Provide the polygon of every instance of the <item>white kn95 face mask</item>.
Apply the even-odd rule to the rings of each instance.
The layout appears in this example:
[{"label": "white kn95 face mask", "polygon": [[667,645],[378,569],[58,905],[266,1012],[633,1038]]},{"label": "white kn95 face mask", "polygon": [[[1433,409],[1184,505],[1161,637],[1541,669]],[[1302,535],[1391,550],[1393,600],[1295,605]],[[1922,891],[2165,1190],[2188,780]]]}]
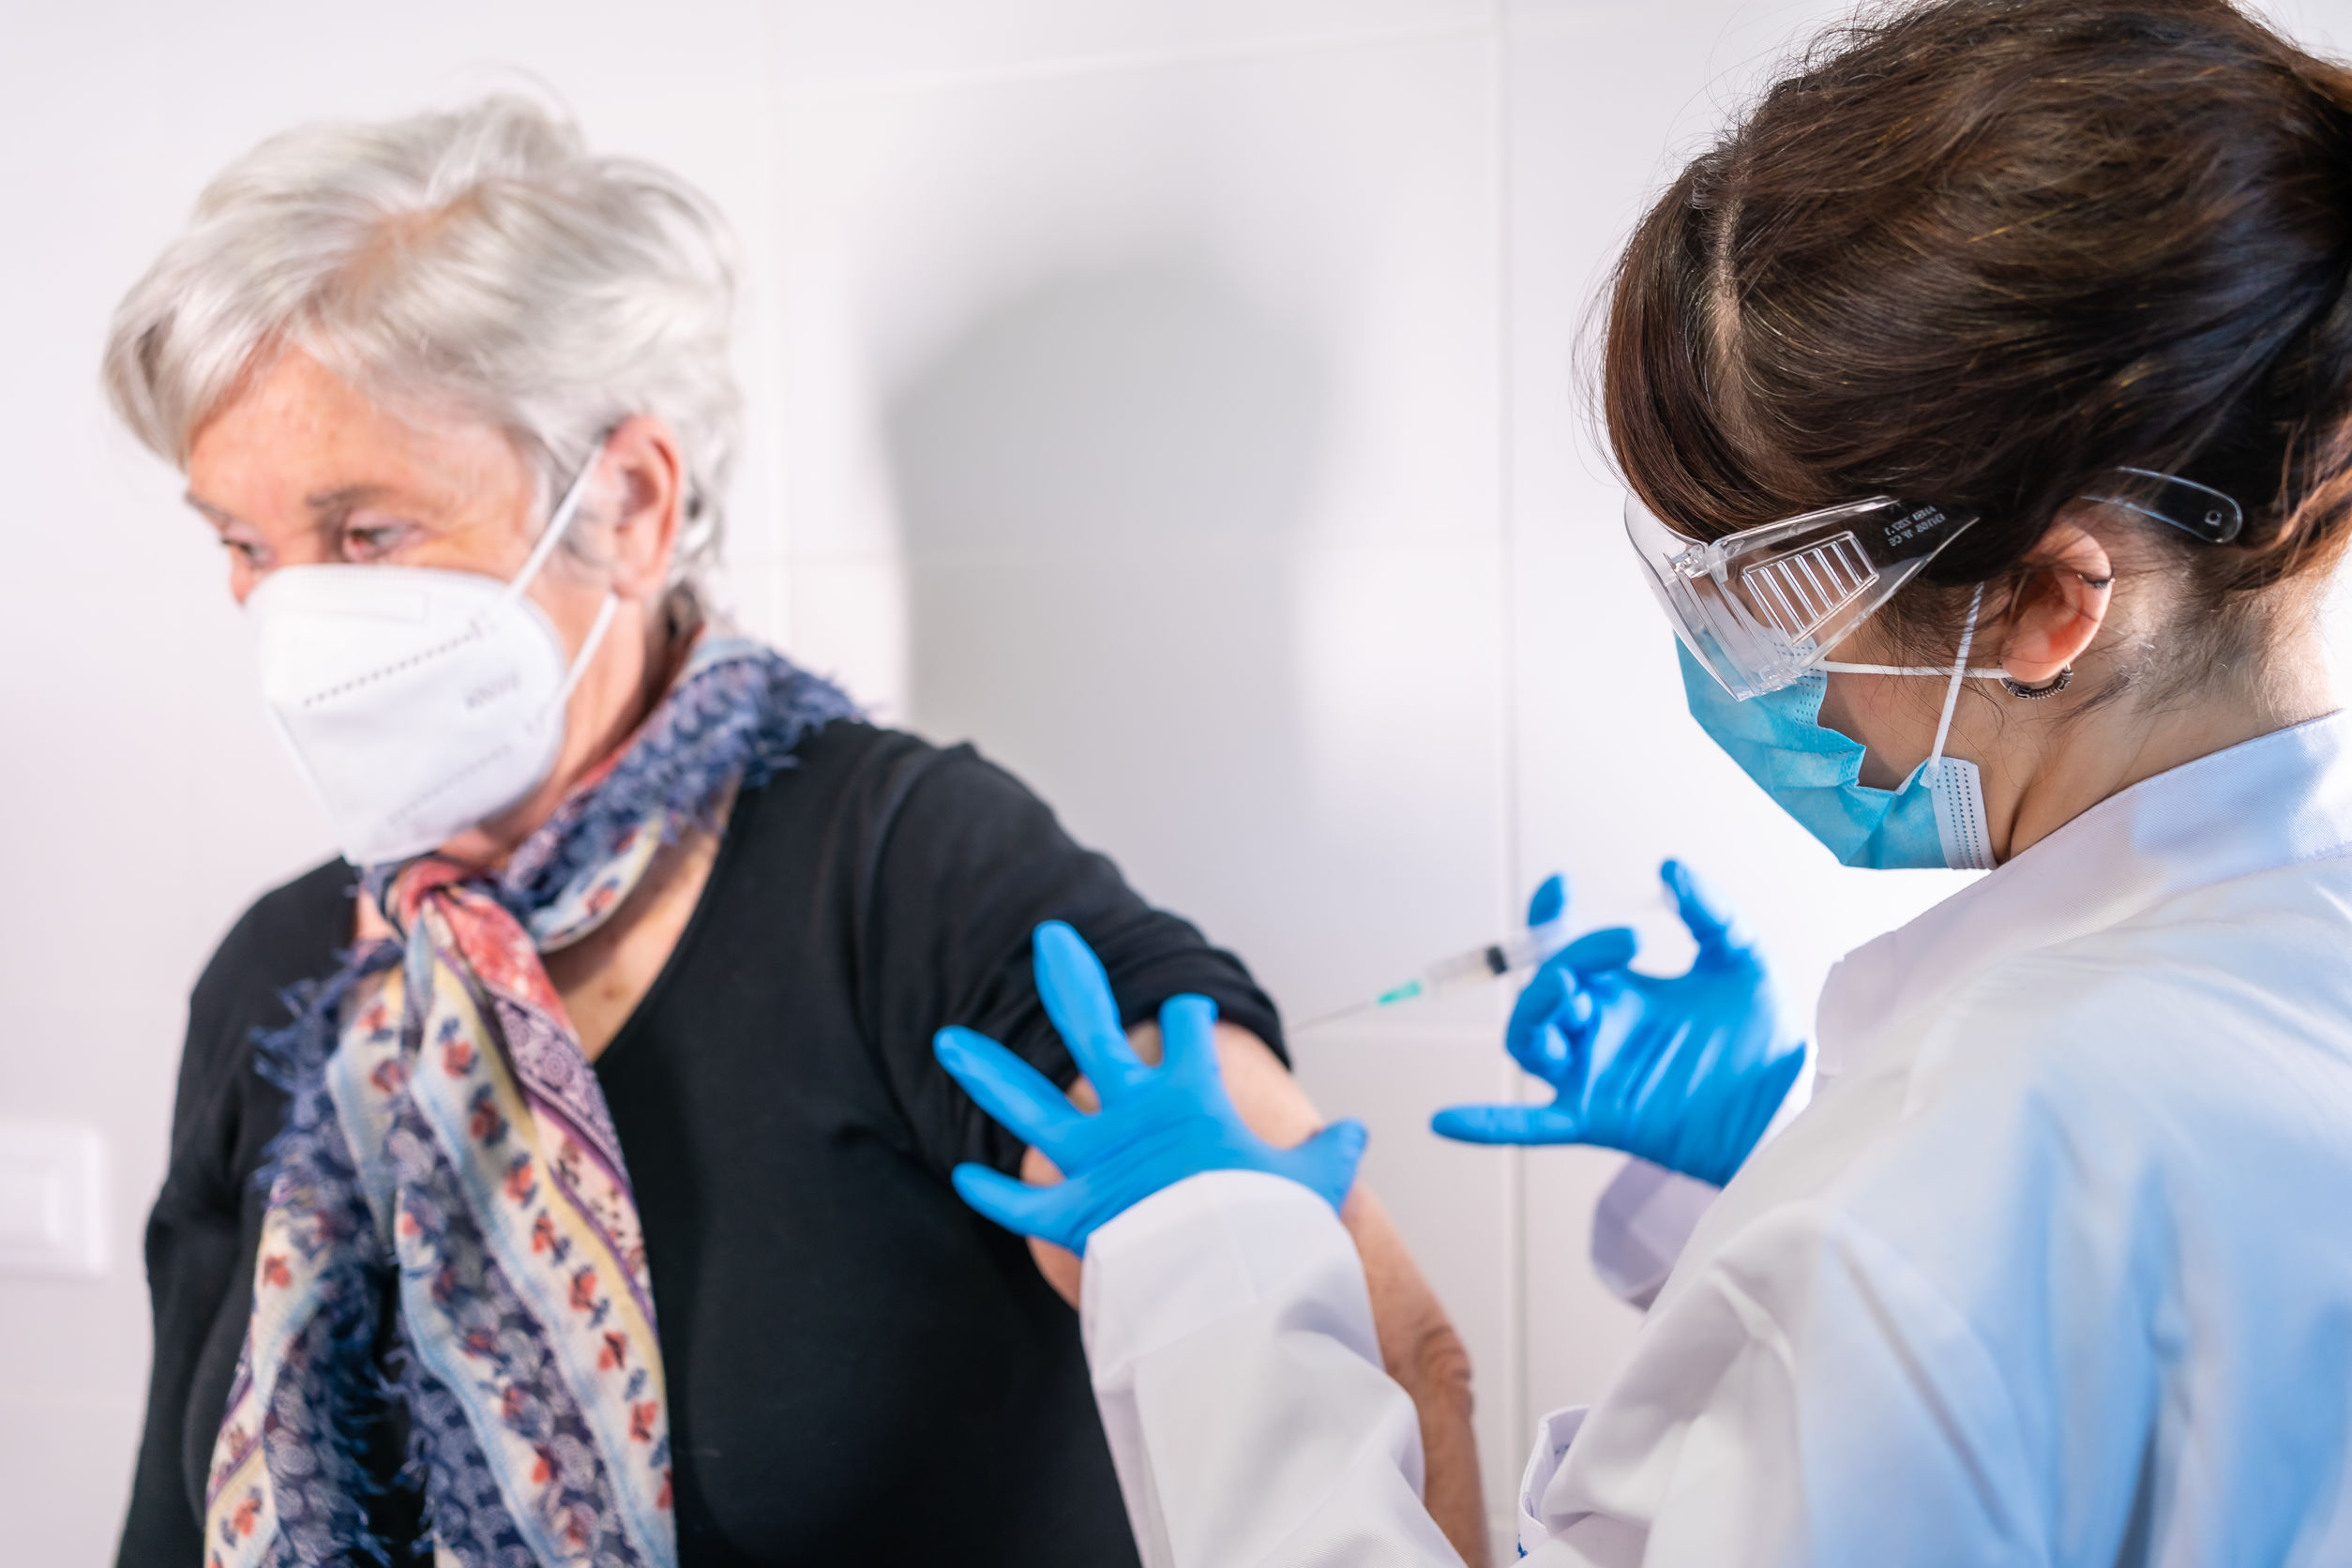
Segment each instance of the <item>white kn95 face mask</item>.
[{"label": "white kn95 face mask", "polygon": [[327,815],[346,859],[362,867],[417,856],[520,802],[550,776],[561,747],[567,698],[611,626],[618,598],[608,593],[579,655],[567,663],[562,639],[526,591],[574,519],[602,444],[558,505],[528,559],[511,583],[475,573],[388,565],[320,565],[279,567],[252,591],[245,606],[257,624],[262,692],[278,731]]}]

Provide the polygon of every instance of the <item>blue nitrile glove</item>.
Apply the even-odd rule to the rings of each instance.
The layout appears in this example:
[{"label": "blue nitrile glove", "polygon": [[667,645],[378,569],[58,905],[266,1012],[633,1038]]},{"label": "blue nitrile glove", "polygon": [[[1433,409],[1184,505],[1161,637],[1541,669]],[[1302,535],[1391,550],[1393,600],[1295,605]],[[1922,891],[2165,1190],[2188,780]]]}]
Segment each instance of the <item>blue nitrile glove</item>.
[{"label": "blue nitrile glove", "polygon": [[[1727,1182],[1751,1152],[1803,1067],[1803,1048],[1781,1035],[1768,972],[1749,938],[1679,862],[1667,861],[1661,874],[1699,949],[1687,973],[1663,978],[1632,971],[1633,935],[1623,929],[1591,933],[1546,961],[1519,997],[1506,1033],[1509,1054],[1557,1091],[1551,1106],[1470,1106],[1443,1110],[1432,1121],[1435,1132],[1465,1141],[1515,1144],[1586,1143],[1614,1148],[1717,1185]],[[1561,898],[1554,880],[1538,892],[1530,919],[1557,918]]]},{"label": "blue nitrile glove", "polygon": [[1163,1061],[1153,1068],[1133,1052],[1102,966],[1074,928],[1056,920],[1038,926],[1033,939],[1037,987],[1046,1010],[1100,1098],[1100,1112],[1084,1113],[1036,1069],[994,1040],[957,1026],[935,1036],[935,1053],[942,1065],[1001,1123],[1048,1157],[1065,1177],[1059,1184],[1033,1185],[974,1162],[957,1166],[954,1186],[972,1208],[1009,1229],[1082,1253],[1093,1230],[1150,1195],[1194,1174],[1219,1169],[1258,1170],[1287,1177],[1308,1187],[1338,1209],[1352,1183],[1367,1135],[1360,1122],[1336,1122],[1293,1150],[1270,1146],[1241,1120],[1223,1089],[1214,1038],[1215,1004],[1200,995],[1176,995],[1161,1007]]}]

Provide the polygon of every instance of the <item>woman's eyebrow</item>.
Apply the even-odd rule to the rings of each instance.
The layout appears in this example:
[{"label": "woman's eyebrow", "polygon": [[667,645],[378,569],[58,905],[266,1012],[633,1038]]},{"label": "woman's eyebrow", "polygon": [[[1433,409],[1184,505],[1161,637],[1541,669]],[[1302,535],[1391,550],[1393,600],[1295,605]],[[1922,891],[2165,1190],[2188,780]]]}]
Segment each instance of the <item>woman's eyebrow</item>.
[{"label": "woman's eyebrow", "polygon": [[346,512],[362,504],[380,499],[388,493],[389,487],[375,483],[362,483],[311,493],[304,497],[304,505],[313,513],[327,514]]},{"label": "woman's eyebrow", "polygon": [[207,501],[190,490],[183,494],[184,503],[218,529],[233,525],[246,527],[253,526],[231,511]]}]

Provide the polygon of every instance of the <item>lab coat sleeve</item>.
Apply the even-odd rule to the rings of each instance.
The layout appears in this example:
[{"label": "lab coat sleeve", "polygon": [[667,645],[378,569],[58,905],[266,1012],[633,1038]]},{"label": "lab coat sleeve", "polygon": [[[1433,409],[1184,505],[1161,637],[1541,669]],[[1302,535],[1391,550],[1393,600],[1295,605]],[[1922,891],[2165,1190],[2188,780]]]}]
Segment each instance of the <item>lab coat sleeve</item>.
[{"label": "lab coat sleeve", "polygon": [[[1721,1187],[1635,1157],[1630,1157],[1596,1203],[1591,1246],[1591,1261],[1603,1283],[1619,1298],[1646,1312],[1651,1306],[1697,1227],[1721,1193]],[[1803,1067],[1756,1145],[1760,1151],[1810,1104],[1819,1068],[1818,1049],[1807,1043]]]},{"label": "lab coat sleeve", "polygon": [[1590,1257],[1598,1278],[1619,1298],[1645,1311],[1651,1305],[1701,1220],[1722,1189],[1634,1156],[1627,1161],[1595,1205]]},{"label": "lab coat sleeve", "polygon": [[1081,1321],[1097,1402],[1146,1568],[1326,1568],[1460,1564],[1422,1504],[1423,1461],[1414,1406],[1382,1369],[1362,1266],[1349,1235],[1328,1204],[1304,1186],[1262,1172],[1217,1171],[1191,1177],[1152,1197],[1094,1231],[1086,1252]]}]

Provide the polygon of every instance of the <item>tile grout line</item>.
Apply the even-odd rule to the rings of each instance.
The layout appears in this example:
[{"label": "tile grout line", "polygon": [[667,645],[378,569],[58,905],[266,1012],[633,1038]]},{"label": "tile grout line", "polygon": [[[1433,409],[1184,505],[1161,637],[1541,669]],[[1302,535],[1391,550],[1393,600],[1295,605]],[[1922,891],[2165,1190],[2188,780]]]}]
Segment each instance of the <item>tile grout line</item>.
[{"label": "tile grout line", "polygon": [[[1497,455],[1500,518],[1499,558],[1504,721],[1500,747],[1500,849],[1504,861],[1503,882],[1516,905],[1522,849],[1519,725],[1523,721],[1515,585],[1518,496],[1515,472],[1516,403],[1513,383],[1512,327],[1515,269],[1513,252],[1512,26],[1510,0],[1494,0],[1494,172],[1496,209],[1496,369],[1498,391]],[[1527,1161],[1524,1150],[1513,1147],[1505,1157],[1505,1336],[1510,1375],[1504,1403],[1507,1441],[1523,1440],[1529,1426],[1528,1370]],[[1503,1457],[1505,1476],[1516,1473],[1508,1448]],[[1514,1077],[1511,1089],[1515,1099],[1525,1091]],[[1516,1508],[1505,1507],[1515,1532]],[[1505,909],[1506,923],[1517,912]]]},{"label": "tile grout line", "polygon": [[788,410],[786,342],[792,309],[788,300],[782,165],[783,47],[779,0],[771,0],[761,8],[763,91],[761,98],[761,158],[765,255],[761,294],[764,329],[758,354],[768,402],[761,438],[767,460],[768,564],[763,563],[770,637],[787,654],[794,652],[800,619],[796,598],[799,577],[793,537],[790,444],[784,430]]}]

